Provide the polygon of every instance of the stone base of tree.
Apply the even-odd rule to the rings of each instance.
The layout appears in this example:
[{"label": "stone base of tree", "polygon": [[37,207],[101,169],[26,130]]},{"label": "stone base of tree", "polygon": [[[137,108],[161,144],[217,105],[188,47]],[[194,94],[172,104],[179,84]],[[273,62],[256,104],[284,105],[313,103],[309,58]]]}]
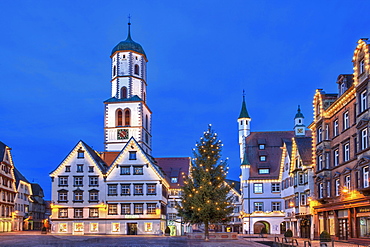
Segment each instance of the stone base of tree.
[{"label": "stone base of tree", "polygon": [[[237,233],[209,233],[209,238],[210,240],[215,239],[238,239],[238,237]],[[186,234],[189,239],[204,239],[205,237],[204,233],[188,233]]]}]

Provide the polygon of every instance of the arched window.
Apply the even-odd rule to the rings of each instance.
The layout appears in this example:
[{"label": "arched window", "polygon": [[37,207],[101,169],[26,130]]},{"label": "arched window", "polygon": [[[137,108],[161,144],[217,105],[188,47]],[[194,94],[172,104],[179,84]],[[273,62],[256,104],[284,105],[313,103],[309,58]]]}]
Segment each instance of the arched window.
[{"label": "arched window", "polygon": [[125,126],[130,126],[130,111],[131,110],[127,109],[125,111]]},{"label": "arched window", "polygon": [[126,99],[127,97],[127,88],[126,87],[122,87],[121,90],[121,99]]},{"label": "arched window", "polygon": [[116,115],[116,126],[122,126],[122,121],[123,117],[122,110],[118,109],[120,110],[117,110]]},{"label": "arched window", "polygon": [[145,118],[145,127],[148,131],[148,115],[146,115]]},{"label": "arched window", "polygon": [[116,76],[116,65],[114,65],[113,70],[113,77]]},{"label": "arched window", "polygon": [[135,64],[134,70],[134,74],[139,75],[139,65]]},{"label": "arched window", "polygon": [[146,95],[144,91],[143,96],[144,103],[146,100]]}]

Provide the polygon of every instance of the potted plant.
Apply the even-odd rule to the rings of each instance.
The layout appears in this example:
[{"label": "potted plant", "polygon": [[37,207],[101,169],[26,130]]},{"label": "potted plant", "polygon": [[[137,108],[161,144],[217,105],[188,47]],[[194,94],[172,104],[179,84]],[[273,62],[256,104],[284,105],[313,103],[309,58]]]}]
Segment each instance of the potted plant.
[{"label": "potted plant", "polygon": [[284,234],[284,238],[285,237],[287,242],[292,242],[293,234],[292,230],[288,229]]},{"label": "potted plant", "polygon": [[325,242],[330,242],[331,240],[330,234],[325,230],[320,234],[320,243]]},{"label": "potted plant", "polygon": [[47,234],[47,230],[45,226],[43,226],[41,232],[41,234]]},{"label": "potted plant", "polygon": [[165,236],[170,236],[170,229],[168,225],[165,230]]}]

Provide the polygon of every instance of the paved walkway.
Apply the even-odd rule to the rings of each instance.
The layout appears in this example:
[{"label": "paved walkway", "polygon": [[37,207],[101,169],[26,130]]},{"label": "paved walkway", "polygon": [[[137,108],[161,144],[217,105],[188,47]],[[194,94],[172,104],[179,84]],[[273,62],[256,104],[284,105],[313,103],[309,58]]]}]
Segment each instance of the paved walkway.
[{"label": "paved walkway", "polygon": [[[105,246],[140,247],[180,247],[184,246],[207,247],[264,247],[271,246],[271,242],[275,240],[275,236],[269,235],[265,238],[256,238],[254,235],[252,239],[246,235],[239,234],[239,240],[212,240],[208,242],[201,240],[191,240],[184,237],[145,236],[139,235],[135,236],[119,235],[81,235],[83,236],[67,235],[42,234],[38,231],[26,231],[22,232],[16,232],[0,233],[0,247],[17,246],[30,246],[47,247],[51,246],[64,247],[82,247]],[[364,244],[363,245],[353,244],[346,242],[334,242],[334,246],[331,243],[327,243],[327,247],[367,247],[369,246]],[[320,247],[319,241],[311,241],[311,247]],[[299,247],[303,247],[305,239],[297,239],[298,245]],[[278,235],[280,242],[282,235]]]}]

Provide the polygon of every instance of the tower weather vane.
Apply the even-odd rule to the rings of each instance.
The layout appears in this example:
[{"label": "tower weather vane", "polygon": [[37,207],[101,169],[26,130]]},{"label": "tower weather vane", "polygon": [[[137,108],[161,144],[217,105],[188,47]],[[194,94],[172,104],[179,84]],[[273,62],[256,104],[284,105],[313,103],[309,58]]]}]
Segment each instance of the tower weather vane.
[{"label": "tower weather vane", "polygon": [[130,26],[131,22],[131,15],[129,13],[128,18],[128,23]]}]

